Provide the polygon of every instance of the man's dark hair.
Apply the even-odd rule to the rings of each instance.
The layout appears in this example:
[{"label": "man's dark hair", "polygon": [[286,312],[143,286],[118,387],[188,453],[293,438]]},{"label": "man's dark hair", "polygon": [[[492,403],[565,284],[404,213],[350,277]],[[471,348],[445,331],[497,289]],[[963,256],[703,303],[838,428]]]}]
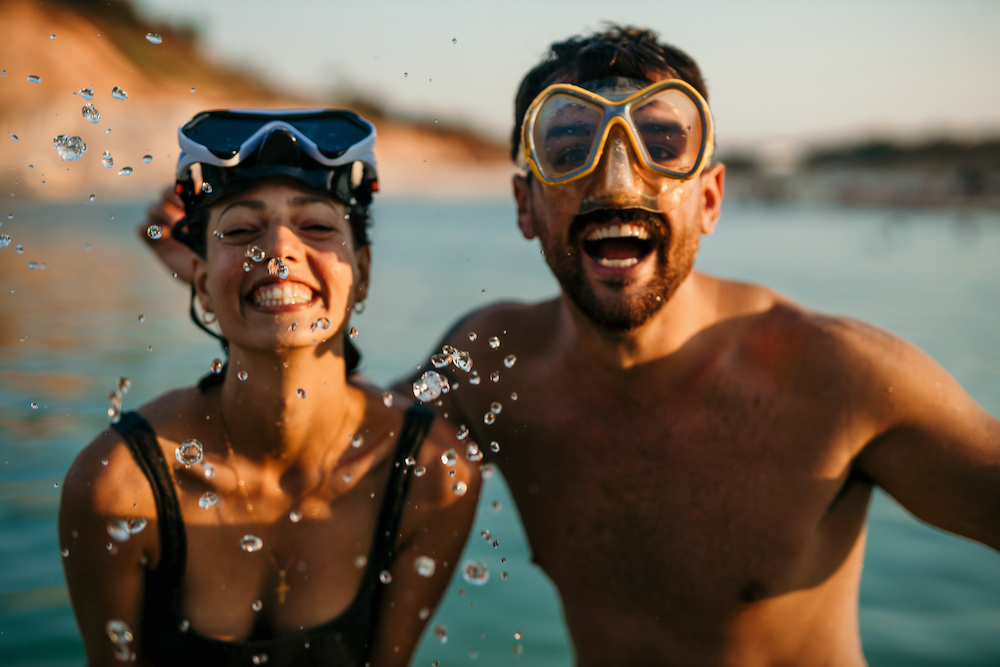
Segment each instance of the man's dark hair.
[{"label": "man's dark hair", "polygon": [[585,37],[577,35],[561,42],[553,43],[542,61],[527,73],[521,82],[515,101],[515,122],[512,137],[511,158],[516,161],[520,142],[523,119],[529,105],[542,90],[553,83],[560,82],[575,84],[613,77],[619,77],[645,80],[656,74],[658,79],[665,75],[682,80],[690,84],[708,101],[707,90],[698,66],[686,53],[672,46],[658,42],[658,35],[652,30],[607,23],[604,30]]}]

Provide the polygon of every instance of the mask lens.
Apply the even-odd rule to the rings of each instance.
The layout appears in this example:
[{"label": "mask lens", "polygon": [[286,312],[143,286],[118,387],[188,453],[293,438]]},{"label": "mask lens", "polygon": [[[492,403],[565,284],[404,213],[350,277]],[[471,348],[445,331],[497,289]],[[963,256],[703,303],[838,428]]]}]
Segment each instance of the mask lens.
[{"label": "mask lens", "polygon": [[182,131],[186,137],[203,146],[220,158],[231,158],[237,154],[242,144],[248,139],[265,123],[271,119],[265,116],[248,117],[231,114],[205,114],[194,119],[184,126]]},{"label": "mask lens", "polygon": [[536,115],[533,130],[533,139],[538,165],[548,178],[561,178],[583,170],[589,165],[593,158],[596,142],[599,137],[604,116],[603,108],[574,96],[557,94],[546,100]]},{"label": "mask lens", "polygon": [[346,115],[325,114],[321,116],[288,117],[285,120],[316,144],[321,153],[327,158],[334,159],[346,152],[349,148],[366,138],[372,132],[367,126]]},{"label": "mask lens", "polygon": [[633,106],[631,112],[632,120],[651,162],[661,168],[681,174],[686,174],[695,168],[704,138],[704,131],[698,109],[693,100],[680,90],[668,88]]}]

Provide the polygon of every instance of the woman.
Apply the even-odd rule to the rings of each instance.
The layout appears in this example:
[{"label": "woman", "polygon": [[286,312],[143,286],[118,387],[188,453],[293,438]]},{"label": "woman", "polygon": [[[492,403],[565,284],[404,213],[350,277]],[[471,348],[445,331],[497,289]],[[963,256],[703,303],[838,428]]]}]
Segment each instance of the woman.
[{"label": "woman", "polygon": [[351,309],[365,300],[371,259],[366,235],[367,207],[376,185],[373,155],[374,127],[353,113],[330,110],[306,112],[207,112],[182,127],[177,189],[188,217],[173,231],[196,252],[192,261],[193,293],[207,323],[217,321],[230,361],[195,387],[172,391],[127,414],[81,452],[66,477],[58,522],[67,580],[90,666],[132,661],[153,665],[363,665],[405,664],[460,555],[475,509],[480,477],[464,457],[454,456],[455,432],[417,407],[349,379],[357,356],[346,337]]}]

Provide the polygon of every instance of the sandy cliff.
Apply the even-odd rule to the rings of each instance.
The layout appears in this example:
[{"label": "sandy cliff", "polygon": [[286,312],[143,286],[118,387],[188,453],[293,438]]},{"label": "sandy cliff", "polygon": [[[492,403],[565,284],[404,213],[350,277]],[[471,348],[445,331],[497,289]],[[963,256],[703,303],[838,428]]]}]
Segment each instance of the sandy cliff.
[{"label": "sandy cliff", "polygon": [[[199,110],[206,108],[328,106],[336,102],[282,97],[248,76],[217,65],[203,55],[192,31],[145,22],[124,0],[97,2],[82,0],[0,0],[0,136],[0,194],[67,200],[86,197],[143,198],[172,180],[177,151],[175,128]],[[385,196],[504,196],[509,190],[510,167],[505,147],[458,130],[375,116],[379,139],[376,150],[380,165],[380,185]],[[51,144],[57,135],[80,136],[87,145],[87,153],[77,161],[63,161]],[[92,88],[100,122],[92,123],[82,115],[84,88]],[[111,97],[114,86],[129,94],[125,102]],[[163,43],[153,44],[145,38],[149,31],[161,35]],[[101,161],[105,150],[113,157],[113,168],[106,168]],[[118,174],[125,167],[132,167],[131,175]]]}]

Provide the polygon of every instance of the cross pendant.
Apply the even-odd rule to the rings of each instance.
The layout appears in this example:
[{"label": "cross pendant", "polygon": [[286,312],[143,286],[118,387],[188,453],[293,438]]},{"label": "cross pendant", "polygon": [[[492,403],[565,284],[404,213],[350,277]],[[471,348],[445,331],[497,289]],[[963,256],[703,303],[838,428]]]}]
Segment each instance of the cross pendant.
[{"label": "cross pendant", "polygon": [[286,582],[286,570],[281,570],[278,572],[279,576],[279,585],[274,589],[278,594],[278,600],[281,605],[285,604],[286,593],[292,588]]}]

